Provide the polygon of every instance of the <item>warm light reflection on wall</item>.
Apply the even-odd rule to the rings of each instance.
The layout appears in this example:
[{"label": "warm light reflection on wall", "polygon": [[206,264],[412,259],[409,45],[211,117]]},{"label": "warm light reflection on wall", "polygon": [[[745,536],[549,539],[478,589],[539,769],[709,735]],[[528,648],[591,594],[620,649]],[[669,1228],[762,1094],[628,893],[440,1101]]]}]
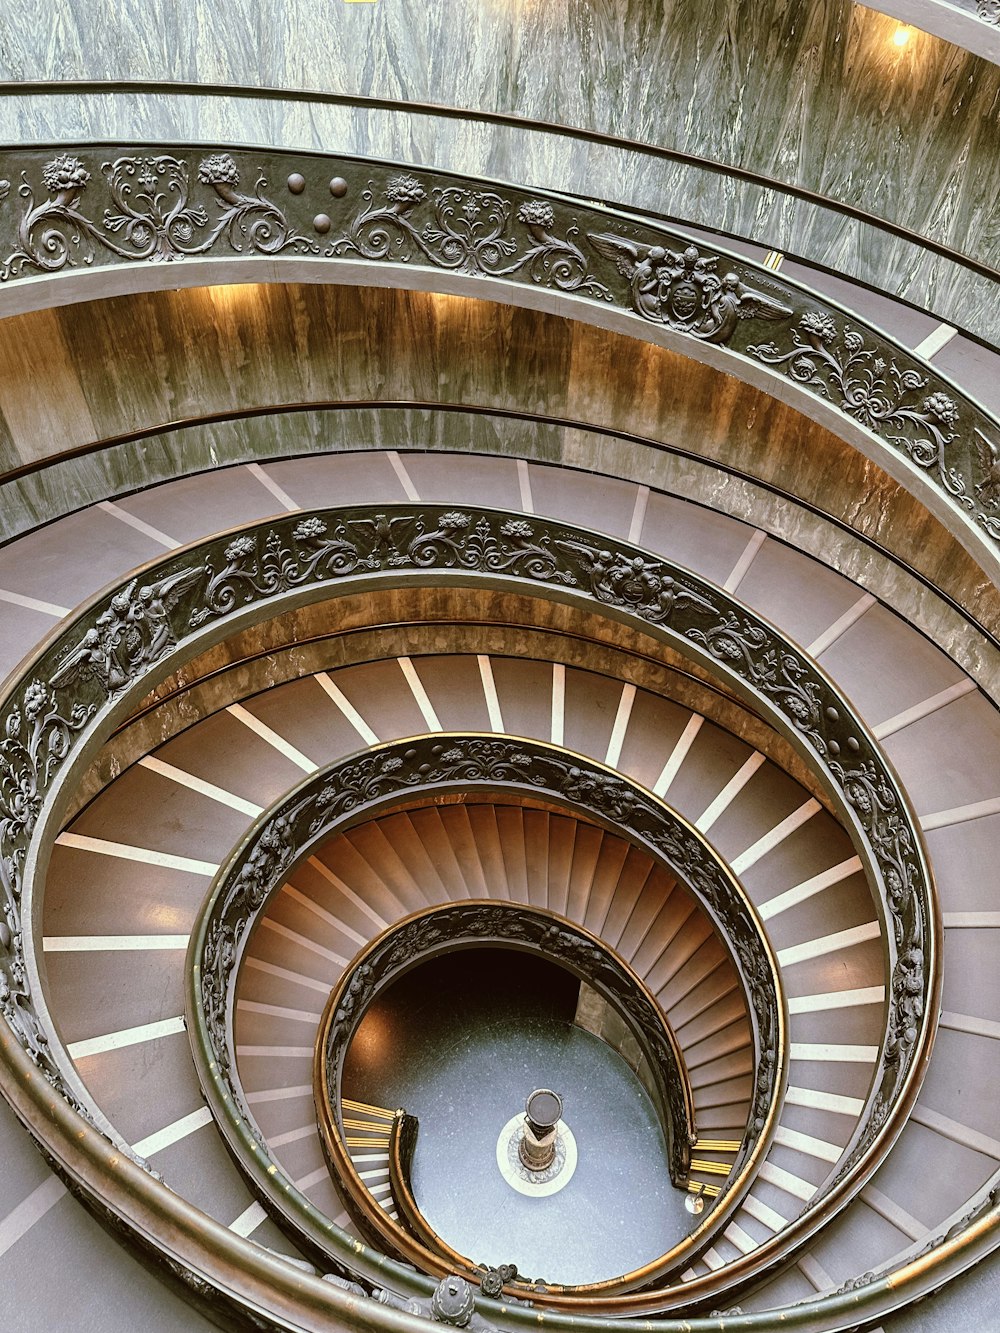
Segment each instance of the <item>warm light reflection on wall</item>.
[{"label": "warm light reflection on wall", "polygon": [[908,43],[912,35],[912,29],[906,26],[899,26],[893,34],[892,40],[895,46],[899,48],[905,47]]}]

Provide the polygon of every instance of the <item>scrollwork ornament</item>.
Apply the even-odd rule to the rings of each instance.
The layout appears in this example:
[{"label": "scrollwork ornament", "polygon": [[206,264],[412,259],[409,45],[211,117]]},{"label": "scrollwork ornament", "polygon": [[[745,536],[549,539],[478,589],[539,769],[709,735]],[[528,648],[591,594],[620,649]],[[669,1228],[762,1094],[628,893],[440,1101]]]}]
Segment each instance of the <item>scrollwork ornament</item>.
[{"label": "scrollwork ornament", "polygon": [[122,260],[170,261],[206,254],[224,240],[233,253],[273,254],[286,250],[317,252],[318,243],[295,232],[280,209],[263,194],[267,181],[262,171],[258,171],[252,192],[239,191],[240,169],[231,154],[219,153],[203,158],[197,168],[197,181],[213,192],[216,217],[204,203],[191,200],[191,167],[187,161],[167,153],[122,156],[101,164],[100,172],[109,202],[99,220],[84,208],[84,195],[94,178],[91,170],[77,157],[62,153],[43,165],[40,175],[48,197],[36,202],[35,188],[24,171],[18,193],[27,202],[18,224],[18,245],[0,265],[0,282],[32,269],[51,274],[68,267],[93,264],[99,251]]},{"label": "scrollwork ornament", "polygon": [[530,198],[516,206],[494,190],[453,185],[428,188],[414,176],[404,172],[390,178],[381,189],[382,202],[376,202],[377,186],[372,180],[362,195],[367,205],[351,222],[346,232],[330,243],[326,253],[335,257],[353,253],[370,260],[394,259],[405,263],[416,257],[436,267],[492,277],[509,277],[519,273],[534,284],[584,294],[603,301],[612,301],[610,290],[589,275],[587,258],[575,241],[580,227],[570,220],[561,236],[555,234],[556,218],[552,202]]}]

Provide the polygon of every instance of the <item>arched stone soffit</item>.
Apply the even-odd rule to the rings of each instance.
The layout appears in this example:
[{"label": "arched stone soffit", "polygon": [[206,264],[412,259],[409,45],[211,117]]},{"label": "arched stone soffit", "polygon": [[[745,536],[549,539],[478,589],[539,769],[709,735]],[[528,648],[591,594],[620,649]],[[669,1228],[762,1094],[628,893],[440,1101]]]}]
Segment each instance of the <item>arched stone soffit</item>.
[{"label": "arched stone soffit", "polygon": [[[67,507],[105,497],[92,475],[99,460],[73,456],[115,447],[139,434],[228,414],[236,420],[162,434],[135,451],[131,462],[107,463],[120,492],[160,479],[148,455],[162,453],[170,475],[254,456],[274,457],[329,448],[404,447],[497,451],[616,475],[721,503],[739,486],[686,474],[676,454],[703,460],[802,500],[885,547],[980,616],[988,580],[942,522],[885,470],[829,428],[773,395],[687,353],[691,338],[669,347],[635,337],[636,322],[625,332],[559,314],[466,297],[371,286],[258,283],[151,292],[39,310],[0,322],[0,359],[9,371],[0,384],[0,481],[7,511],[38,512],[39,492],[59,480]],[[330,413],[291,414],[239,424],[249,411],[337,405]],[[186,265],[159,265],[138,272],[183,276]],[[238,438],[227,455],[225,431]]]}]

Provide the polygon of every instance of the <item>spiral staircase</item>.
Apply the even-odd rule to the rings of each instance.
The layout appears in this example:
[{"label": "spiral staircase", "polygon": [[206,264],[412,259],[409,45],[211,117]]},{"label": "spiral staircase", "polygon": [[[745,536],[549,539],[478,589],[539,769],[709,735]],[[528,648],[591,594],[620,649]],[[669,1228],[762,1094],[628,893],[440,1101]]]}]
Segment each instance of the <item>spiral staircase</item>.
[{"label": "spiral staircase", "polygon": [[[0,208],[0,671],[5,675],[0,736],[0,1144],[0,1274],[5,1328],[429,1329],[855,1329],[902,1333],[991,1327],[1000,1190],[1000,989],[995,964],[1000,806],[1000,417],[996,248],[981,205],[995,176],[996,16],[930,0],[867,9],[844,0],[718,15],[684,3],[419,15],[379,0],[315,18],[303,2],[284,14],[285,38],[247,37],[225,5],[174,16],[176,51],[137,55],[144,17],[121,4],[122,30],[104,43],[87,13],[50,48],[11,34]],[[587,1286],[536,1281],[455,1251],[418,1213],[396,1111],[336,1091],[338,1038],[396,936],[452,917],[479,939],[553,951],[634,987],[638,1032],[677,1187],[692,1200],[690,1234],[662,1257]],[[928,191],[907,190],[904,156],[881,164],[910,213],[812,170],[815,147],[858,166],[874,133],[861,89],[879,78],[902,144],[922,146]],[[803,87],[814,88],[812,139],[797,157],[753,138],[727,102],[742,48],[756,98],[785,127]],[[645,100],[652,70],[663,87],[698,86],[699,119]],[[571,89],[560,70],[574,58],[588,77]],[[321,75],[296,73],[307,48]]]}]

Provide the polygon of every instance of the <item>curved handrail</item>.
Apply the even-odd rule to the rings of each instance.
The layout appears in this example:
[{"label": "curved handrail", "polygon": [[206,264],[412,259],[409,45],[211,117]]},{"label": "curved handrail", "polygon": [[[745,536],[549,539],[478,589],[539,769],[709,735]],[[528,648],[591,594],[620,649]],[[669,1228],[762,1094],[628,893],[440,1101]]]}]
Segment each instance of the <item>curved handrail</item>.
[{"label": "curved handrail", "polygon": [[[646,986],[606,944],[581,926],[553,912],[523,905],[474,900],[425,909],[391,925],[357,954],[330,993],[317,1032],[313,1075],[317,1119],[331,1172],[347,1191],[344,1202],[360,1210],[360,1221],[410,1261],[426,1267],[426,1253],[412,1252],[383,1210],[373,1202],[347,1150],[340,1117],[344,1063],[353,1035],[370,1004],[405,971],[451,947],[496,945],[539,953],[574,972],[610,1001],[632,1031],[652,1075],[657,1113],[667,1142],[669,1171],[674,1187],[685,1188],[696,1131],[693,1097],[683,1055],[667,1019]],[[451,734],[394,746],[388,763],[412,750],[404,791],[416,793],[409,775],[426,768],[424,791],[440,791],[435,749],[466,750],[465,767],[471,768],[469,746],[488,747],[491,759],[487,790],[506,790],[511,780],[510,756],[543,758],[534,771],[515,775],[515,790],[542,791],[550,798],[549,781],[555,769],[546,747],[521,739],[497,742]],[[771,1085],[765,1126],[748,1125],[734,1169],[738,1175],[773,1122],[779,1079],[772,1077],[785,1066],[781,991],[774,989],[773,1029],[779,1038],[779,1049],[765,1080]],[[578,756],[559,751],[559,766],[570,766],[599,784],[614,780],[625,798],[632,784]],[[477,1265],[457,1255],[424,1221],[420,1231],[433,1237],[432,1256],[444,1249],[452,1269],[472,1276]],[[226,887],[224,870],[203,910],[218,913]],[[281,817],[285,802],[258,825],[258,832]],[[480,761],[470,789],[479,789],[486,766]],[[771,969],[770,981],[777,987],[777,965],[765,946]],[[211,1065],[199,1051],[195,1057],[199,1074]],[[323,784],[339,781],[336,768],[323,775]],[[762,1052],[757,1044],[754,1068],[760,1068]],[[673,824],[678,818],[670,811],[664,822]],[[629,829],[615,828],[618,836],[628,836]],[[685,836],[683,843],[689,850],[696,845]],[[496,788],[491,777],[498,759]],[[588,812],[586,801],[572,806]],[[352,822],[359,808],[351,805]],[[741,971],[744,987],[751,980]]]},{"label": "curved handrail", "polygon": [[[815,766],[885,898],[877,898],[877,910],[893,919],[885,938],[892,962],[888,991],[889,1030],[880,1051],[879,1076],[867,1104],[881,1109],[859,1146],[868,1154],[853,1176],[869,1175],[894,1142],[922,1075],[938,1011],[937,912],[915,819],[869,733],[824,673],[760,619],[695,575],[622,543],[538,519],[479,510],[465,513],[438,506],[400,506],[289,515],[168,555],[150,567],[144,588],[137,581],[98,598],[54,635],[7,690],[2,778],[5,790],[25,793],[0,818],[0,876],[13,936],[2,998],[4,1014],[49,1081],[69,1096],[77,1084],[60,1045],[39,1026],[44,1003],[21,928],[22,895],[31,915],[35,876],[58,825],[61,792],[75,770],[66,758],[97,744],[132,700],[149,690],[149,679],[203,643],[273,607],[327,596],[332,585],[362,589],[382,571],[423,584],[443,578],[488,586],[544,587],[550,596],[602,605],[608,614],[674,644],[729,681],[732,689],[754,702]],[[729,1267],[733,1280],[766,1260],[766,1247]],[[827,1212],[843,1202],[847,1186],[843,1180],[822,1199]],[[805,1213],[794,1233],[804,1240],[812,1224]]]},{"label": "curved handrail", "polygon": [[[747,1000],[755,1057],[750,1117],[724,1200],[670,1252],[625,1276],[572,1288],[552,1284],[534,1300],[547,1304],[563,1298],[643,1287],[691,1262],[735,1208],[770,1142],[787,1070],[784,1006],[777,965],[753,906],[701,834],[649,792],[593,760],[538,741],[501,736],[438,733],[383,745],[330,765],[303,781],[259,818],[220,869],[199,913],[189,944],[187,1006],[193,1058],[201,1087],[232,1152],[254,1188],[315,1246],[330,1245],[328,1223],[316,1226],[315,1211],[271,1158],[240,1084],[230,1018],[243,952],[269,901],[297,862],[336,832],[430,793],[515,790],[558,804],[611,827],[677,874],[708,916],[738,970]],[[343,1181],[363,1220],[410,1263],[443,1277],[448,1270],[437,1254],[415,1246],[403,1229],[371,1213],[369,1196],[326,1109],[340,1103],[339,1062],[370,993],[440,944],[450,925],[473,941],[501,935],[513,947],[541,948],[591,981],[625,1008],[630,1023],[664,1066],[666,1123],[672,1175],[686,1179],[694,1115],[690,1092],[684,1089],[683,1057],[652,996],[628,967],[582,927],[543,910],[492,903],[452,904],[425,910],[392,926],[362,951],[334,989],[325,1008],[315,1058],[316,1107],[336,1179]],[[465,1276],[475,1277],[475,1266],[464,1260]]]},{"label": "curved handrail", "polygon": [[[850,202],[756,171],[751,168],[664,145],[650,143],[590,127],[569,125],[502,111],[443,104],[412,99],[397,99],[313,89],[188,82],[177,80],[66,80],[0,81],[0,95],[10,97],[103,94],[136,94],[173,95],[304,103],[419,115],[528,131],[608,147],[734,179],[821,208],[914,245],[984,277],[1000,281],[1000,269],[934,238]],[[625,203],[601,200],[614,209],[628,208]],[[13,151],[19,144],[0,146],[0,152]],[[62,146],[54,141],[52,149]]]},{"label": "curved handrail", "polygon": [[[204,260],[237,262],[241,278],[262,258],[271,281],[283,255],[299,278],[327,271],[344,276],[392,263],[401,286],[410,280],[470,292],[500,281],[508,297],[519,290],[525,302],[564,297],[580,317],[645,329],[647,338],[724,353],[726,368],[762,383],[778,379],[802,393],[814,412],[832,420],[857,447],[876,445],[887,471],[917,492],[989,572],[1000,574],[1000,422],[935,368],[881,331],[807,288],[717,247],[695,244],[681,232],[565,197],[442,172],[413,174],[407,167],[319,154],[192,150],[174,145],[102,146],[99,177],[76,155],[20,152],[22,210],[0,210],[0,283],[74,276],[80,293],[81,267],[106,272],[129,266],[132,287],[153,283],[149,259]],[[274,177],[285,178],[287,201],[265,192]],[[197,262],[188,277],[205,280]],[[174,267],[170,282],[189,281]]]}]

